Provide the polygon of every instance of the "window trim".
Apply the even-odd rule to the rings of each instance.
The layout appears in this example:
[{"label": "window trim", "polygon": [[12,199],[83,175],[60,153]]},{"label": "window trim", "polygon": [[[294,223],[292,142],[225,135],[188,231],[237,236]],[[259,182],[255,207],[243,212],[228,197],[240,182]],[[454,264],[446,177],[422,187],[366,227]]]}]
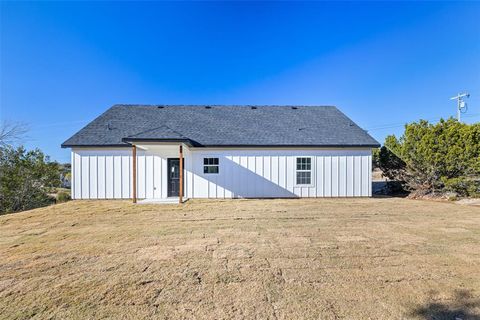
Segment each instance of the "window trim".
[{"label": "window trim", "polygon": [[[218,156],[206,156],[206,155],[202,157],[202,173],[205,175],[219,175],[220,173],[220,157]],[[216,159],[218,160],[218,164],[205,164],[205,159]],[[205,172],[205,167],[217,167],[217,172]]]},{"label": "window trim", "polygon": [[[294,186],[297,187],[314,187],[315,185],[315,181],[316,179],[314,173],[315,172],[314,167],[315,169],[314,162],[314,157],[312,156],[295,156],[294,166],[295,170],[294,181]],[[298,184],[297,181],[297,172],[310,172],[310,183],[308,184]],[[307,170],[297,169],[297,162],[299,158],[309,158],[310,160],[310,170]]]}]

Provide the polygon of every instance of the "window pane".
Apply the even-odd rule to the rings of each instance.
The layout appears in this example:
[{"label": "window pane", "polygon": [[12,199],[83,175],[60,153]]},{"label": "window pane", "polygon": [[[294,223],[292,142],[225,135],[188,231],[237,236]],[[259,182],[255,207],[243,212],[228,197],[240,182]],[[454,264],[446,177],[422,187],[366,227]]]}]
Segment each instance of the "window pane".
[{"label": "window pane", "polygon": [[302,158],[297,158],[296,162],[296,166],[297,170],[311,170],[311,158],[301,157]]},{"label": "window pane", "polygon": [[311,184],[311,172],[297,172],[296,180],[298,185],[306,185]]},{"label": "window pane", "polygon": [[311,184],[311,172],[305,172],[306,174],[304,183],[307,184]]},{"label": "window pane", "polygon": [[218,165],[219,163],[219,158],[204,158],[204,165]]},{"label": "window pane", "polygon": [[296,162],[297,164],[297,170],[303,170],[302,167],[303,162],[303,158],[297,158]]},{"label": "window pane", "polygon": [[296,184],[302,184],[302,178],[301,173],[303,172],[297,172],[296,175]]},{"label": "window pane", "polygon": [[208,166],[204,166],[204,173],[207,174],[218,174],[219,172],[219,166],[211,165],[206,165]]}]

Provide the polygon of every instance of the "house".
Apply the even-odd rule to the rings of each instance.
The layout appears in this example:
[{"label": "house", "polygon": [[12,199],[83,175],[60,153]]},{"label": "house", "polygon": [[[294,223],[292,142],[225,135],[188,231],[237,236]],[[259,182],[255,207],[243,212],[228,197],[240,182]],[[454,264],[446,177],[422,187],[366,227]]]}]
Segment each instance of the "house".
[{"label": "house", "polygon": [[267,198],[290,197],[371,197],[371,151],[380,144],[335,107],[331,106],[226,106],[114,105],[62,144],[63,148],[71,148],[72,180],[72,199],[173,199],[181,201],[186,198]]}]

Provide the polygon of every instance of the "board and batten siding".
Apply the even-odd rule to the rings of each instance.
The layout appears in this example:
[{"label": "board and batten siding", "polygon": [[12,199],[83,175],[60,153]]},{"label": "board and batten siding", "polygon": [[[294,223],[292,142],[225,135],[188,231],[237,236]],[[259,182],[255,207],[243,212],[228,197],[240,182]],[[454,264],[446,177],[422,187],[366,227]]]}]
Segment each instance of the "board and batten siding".
[{"label": "board and batten siding", "polygon": [[[72,199],[128,199],[132,197],[132,172],[133,168],[131,148],[98,148],[94,149],[78,148],[72,150],[71,160],[72,166]],[[167,198],[167,178],[163,179],[167,174],[167,158],[178,158],[178,147],[170,147],[165,148],[157,148],[151,151],[137,149],[137,197],[141,199],[144,198]]]},{"label": "board and batten siding", "polygon": [[[287,197],[360,197],[371,196],[371,149],[307,149],[303,150],[269,149],[262,150],[252,149],[239,150],[225,149],[192,149],[184,148],[185,164],[185,198],[264,198]],[[132,197],[132,152],[130,148],[118,149],[82,149],[72,149],[72,199],[126,199]],[[137,198],[167,198],[167,158],[178,158],[178,146],[153,147],[148,151],[137,149]],[[312,183],[307,186],[296,186],[296,157],[312,157]],[[203,159],[207,157],[219,158],[219,174],[203,174]]]},{"label": "board and batten siding", "polygon": [[[371,149],[289,150],[224,150],[212,150],[192,149],[190,158],[186,163],[187,186],[186,191],[188,197],[197,198],[265,198],[288,197],[364,197],[371,196]],[[312,161],[312,183],[307,186],[296,185],[296,157],[310,157]],[[209,157],[219,158],[219,174],[203,174],[203,158]]]}]

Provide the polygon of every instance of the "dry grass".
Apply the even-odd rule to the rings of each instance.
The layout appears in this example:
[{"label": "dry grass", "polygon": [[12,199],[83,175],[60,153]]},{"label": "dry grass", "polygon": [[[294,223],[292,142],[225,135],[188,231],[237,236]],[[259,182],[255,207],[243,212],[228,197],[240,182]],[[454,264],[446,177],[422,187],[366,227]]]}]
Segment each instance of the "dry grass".
[{"label": "dry grass", "polygon": [[301,199],[283,200],[188,201],[182,208],[176,205],[135,205],[119,201],[76,201],[45,208],[0,217],[0,318],[14,319],[39,318],[104,318],[127,319],[156,318],[260,319],[411,318],[480,319],[480,208],[444,203],[397,199]]}]

